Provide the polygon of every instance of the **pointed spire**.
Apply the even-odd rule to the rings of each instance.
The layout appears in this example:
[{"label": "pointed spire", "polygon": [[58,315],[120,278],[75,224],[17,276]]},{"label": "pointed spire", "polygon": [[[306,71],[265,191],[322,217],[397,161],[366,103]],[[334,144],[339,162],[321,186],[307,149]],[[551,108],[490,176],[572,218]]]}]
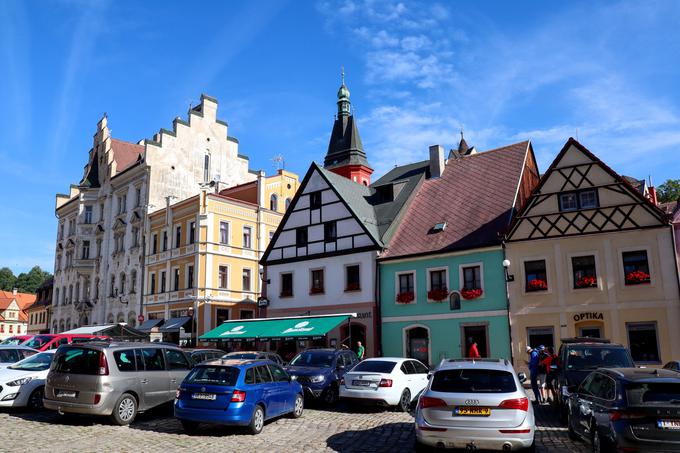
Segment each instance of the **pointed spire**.
[{"label": "pointed spire", "polygon": [[462,126],[460,132],[461,138],[458,146],[458,150],[457,150],[460,155],[464,155],[468,153],[469,147],[464,138],[464,132]]},{"label": "pointed spire", "polygon": [[344,65],[341,69],[341,85],[339,89],[337,94],[338,100],[337,102],[338,106],[338,117],[350,116],[351,107],[350,98],[350,93],[348,89],[345,84],[344,77],[345,77],[344,70]]}]

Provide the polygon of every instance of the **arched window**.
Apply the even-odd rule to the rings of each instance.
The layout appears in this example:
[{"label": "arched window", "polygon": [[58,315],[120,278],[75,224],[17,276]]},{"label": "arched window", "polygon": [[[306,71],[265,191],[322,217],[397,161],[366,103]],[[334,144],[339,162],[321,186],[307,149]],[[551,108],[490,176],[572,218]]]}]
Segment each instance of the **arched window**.
[{"label": "arched window", "polygon": [[289,207],[290,206],[291,200],[290,198],[286,198],[285,201],[285,209],[287,210]]},{"label": "arched window", "polygon": [[276,194],[272,194],[270,198],[270,210],[274,211],[278,211],[278,197]]},{"label": "arched window", "polygon": [[121,312],[119,312],[117,316],[117,320],[116,322],[120,323],[125,322],[125,318],[123,313]]},{"label": "arched window", "polygon": [[109,324],[113,324],[114,322],[114,318],[113,314],[109,314],[107,318],[107,323]]},{"label": "arched window", "polygon": [[204,183],[205,182],[209,182],[210,168],[210,154],[206,153],[204,157],[203,174]]},{"label": "arched window", "polygon": [[75,301],[76,303],[79,302],[80,298],[80,282],[77,282],[75,286]]},{"label": "arched window", "polygon": [[115,275],[111,275],[110,288],[110,292],[109,296],[112,297],[116,296],[115,295]]},{"label": "arched window", "polygon": [[130,293],[134,294],[136,290],[137,274],[136,268],[131,271],[130,291]]},{"label": "arched window", "polygon": [[124,296],[125,292],[126,288],[125,289],[126,283],[126,277],[125,273],[121,273],[120,276],[120,294]]},{"label": "arched window", "polygon": [[56,288],[55,291],[55,298],[54,296],[55,305],[59,305],[60,302],[59,297],[60,293],[60,289],[58,288]]},{"label": "arched window", "polygon": [[67,303],[70,304],[73,302],[73,285],[69,285],[69,290],[68,299]]},{"label": "arched window", "polygon": [[64,327],[64,320],[61,320],[59,323],[59,327],[58,331],[59,333],[64,331],[65,330]]},{"label": "arched window", "polygon": [[133,327],[133,328],[136,327],[136,317],[135,312],[132,312],[128,313],[128,320],[127,322],[128,326]]}]

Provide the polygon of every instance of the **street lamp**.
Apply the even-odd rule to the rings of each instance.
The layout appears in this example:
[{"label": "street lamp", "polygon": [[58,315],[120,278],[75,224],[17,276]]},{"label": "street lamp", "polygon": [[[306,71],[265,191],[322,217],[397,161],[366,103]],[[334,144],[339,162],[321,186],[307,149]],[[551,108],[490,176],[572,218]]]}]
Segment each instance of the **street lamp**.
[{"label": "street lamp", "polygon": [[504,269],[505,276],[506,282],[513,282],[514,280],[514,275],[510,274],[509,273],[509,268],[511,264],[510,260],[506,258],[502,261],[502,265]]}]

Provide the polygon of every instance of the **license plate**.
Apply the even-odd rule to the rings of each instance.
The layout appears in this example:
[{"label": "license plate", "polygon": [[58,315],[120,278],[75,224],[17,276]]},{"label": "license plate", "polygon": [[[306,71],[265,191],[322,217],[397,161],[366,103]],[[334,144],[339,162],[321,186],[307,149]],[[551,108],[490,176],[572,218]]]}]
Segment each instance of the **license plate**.
[{"label": "license plate", "polygon": [[215,400],[216,398],[216,394],[202,393],[193,393],[192,395],[192,399],[203,400]]},{"label": "license plate", "polygon": [[486,417],[490,416],[491,412],[491,408],[477,407],[456,407],[453,412],[453,415],[460,416],[481,416]]},{"label": "license plate", "polygon": [[76,396],[76,392],[74,391],[59,390],[58,389],[56,397],[75,398]]},{"label": "license plate", "polygon": [[680,430],[680,420],[679,420],[662,419],[657,421],[657,424],[658,428],[662,429],[675,430]]},{"label": "license plate", "polygon": [[371,385],[371,381],[361,380],[353,380],[352,383],[352,385],[357,386],[369,386]]}]

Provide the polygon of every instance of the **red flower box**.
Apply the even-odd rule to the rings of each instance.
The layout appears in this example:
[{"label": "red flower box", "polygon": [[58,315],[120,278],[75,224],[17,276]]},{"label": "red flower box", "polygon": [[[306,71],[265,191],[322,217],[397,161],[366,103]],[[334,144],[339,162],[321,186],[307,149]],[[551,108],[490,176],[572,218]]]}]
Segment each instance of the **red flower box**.
[{"label": "red flower box", "polygon": [[543,291],[548,289],[548,286],[546,281],[541,279],[533,279],[528,282],[527,286],[526,291],[530,292],[535,291]]},{"label": "red flower box", "polygon": [[650,282],[650,275],[642,271],[636,270],[631,272],[625,276],[625,281],[626,285],[630,285],[645,284]]},{"label": "red flower box", "polygon": [[406,304],[410,303],[415,300],[415,296],[414,292],[405,292],[397,294],[396,299],[397,303],[401,303]]},{"label": "red flower box", "polygon": [[358,282],[355,282],[347,284],[345,291],[353,291],[360,290],[360,285]]},{"label": "red flower box", "polygon": [[596,287],[597,285],[597,281],[596,277],[590,276],[585,276],[577,280],[575,284],[576,288],[587,288]]},{"label": "red flower box", "polygon": [[483,290],[481,288],[479,289],[470,289],[464,288],[460,290],[461,295],[464,299],[469,300],[479,298],[483,294]]},{"label": "red flower box", "polygon": [[318,288],[312,287],[310,290],[310,294],[320,294],[324,293],[324,289],[322,288]]},{"label": "red flower box", "polygon": [[442,288],[440,289],[436,289],[428,291],[427,296],[429,300],[440,301],[441,301],[445,300],[448,296],[448,289],[446,288]]}]

